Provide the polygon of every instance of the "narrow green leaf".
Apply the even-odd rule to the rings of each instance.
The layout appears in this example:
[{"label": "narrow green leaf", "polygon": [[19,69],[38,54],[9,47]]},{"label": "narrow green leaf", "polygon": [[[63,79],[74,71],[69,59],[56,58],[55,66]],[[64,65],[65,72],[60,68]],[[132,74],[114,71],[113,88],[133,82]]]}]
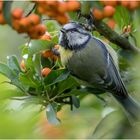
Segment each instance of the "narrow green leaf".
[{"label": "narrow green leaf", "polygon": [[53,80],[55,81],[48,86],[53,85],[67,79],[70,74],[70,72],[69,71],[65,71],[65,72],[60,75],[60,76],[55,79],[57,80]]},{"label": "narrow green leaf", "polygon": [[7,64],[10,68],[10,69],[14,70],[18,72],[21,72],[21,69],[16,56],[12,55],[14,56],[8,56],[7,60]]},{"label": "narrow green leaf", "polygon": [[12,1],[3,1],[3,14],[6,21],[10,26],[12,26],[11,15],[11,11]]},{"label": "narrow green leaf", "polygon": [[45,85],[50,85],[48,86],[52,85],[52,84],[56,79],[56,78],[60,76],[64,71],[63,69],[59,70],[52,70],[50,74],[46,77],[45,77],[44,81]]},{"label": "narrow green leaf", "polygon": [[42,54],[38,53],[33,55],[33,60],[32,58],[34,67],[36,73],[41,77],[41,55]]},{"label": "narrow green leaf", "polygon": [[46,109],[46,113],[49,124],[50,123],[54,125],[56,125],[60,124],[60,122],[57,117],[56,115],[55,108],[53,107],[56,107],[52,105],[54,104],[48,104]]},{"label": "narrow green leaf", "polygon": [[[114,138],[114,136],[120,132],[120,129],[123,124],[122,122],[124,121],[122,116],[117,112],[119,111],[114,111],[112,112],[107,114],[99,123],[96,127],[92,136],[92,138],[101,139],[110,139]],[[109,111],[109,108],[108,109]]]},{"label": "narrow green leaf", "polygon": [[0,63],[0,73],[4,75],[10,79],[11,80],[15,79],[16,75],[17,74],[13,72],[7,65]]}]

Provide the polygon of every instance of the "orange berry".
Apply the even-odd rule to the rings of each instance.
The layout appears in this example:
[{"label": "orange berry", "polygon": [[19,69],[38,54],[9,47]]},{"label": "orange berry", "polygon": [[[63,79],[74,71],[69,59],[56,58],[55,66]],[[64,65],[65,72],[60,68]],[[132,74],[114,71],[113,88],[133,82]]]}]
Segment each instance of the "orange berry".
[{"label": "orange berry", "polygon": [[39,16],[35,14],[32,14],[28,16],[28,20],[29,19],[31,24],[34,25],[36,25],[40,23],[40,17]]},{"label": "orange berry", "polygon": [[94,8],[92,12],[92,13],[97,20],[102,20],[104,17],[103,12],[96,8]]},{"label": "orange berry", "polygon": [[20,29],[19,20],[12,20],[12,26],[15,30],[19,30]]},{"label": "orange berry", "polygon": [[51,41],[51,35],[47,32],[42,36],[41,35],[40,39],[43,40]]},{"label": "orange berry", "polygon": [[48,75],[51,71],[51,69],[47,67],[46,67],[44,68],[43,68],[41,72],[42,76],[47,77],[45,76],[49,76]]},{"label": "orange berry", "polygon": [[121,0],[120,3],[121,5],[125,7],[129,7],[129,1],[127,1]]},{"label": "orange berry", "polygon": [[26,70],[25,63],[23,59],[20,64],[20,67],[24,70]]},{"label": "orange berry", "polygon": [[56,11],[52,10],[48,10],[48,12],[46,9],[45,13],[47,16],[52,17],[56,17],[58,13]]},{"label": "orange berry", "polygon": [[112,17],[115,13],[115,8],[111,6],[105,6],[103,10],[103,13],[105,17]]},{"label": "orange berry", "polygon": [[44,35],[46,31],[46,26],[41,24],[37,25],[34,27],[36,31],[37,31],[39,36]]},{"label": "orange berry", "polygon": [[55,45],[54,48],[58,50],[60,47],[60,45]]},{"label": "orange berry", "polygon": [[68,1],[67,4],[67,11],[74,11],[80,9],[80,2],[79,2],[75,0],[71,1]]},{"label": "orange berry", "polygon": [[59,15],[56,17],[55,17],[58,22],[63,25],[69,22],[69,17],[65,14],[63,15]]},{"label": "orange berry", "polygon": [[20,8],[16,8],[11,12],[13,13],[11,13],[13,18],[16,19],[21,19],[23,15],[23,10]]},{"label": "orange berry", "polygon": [[0,13],[2,11],[3,5],[3,1],[0,1]]},{"label": "orange berry", "polygon": [[31,27],[28,31],[29,36],[33,39],[39,39],[40,37],[41,36],[45,34],[46,30],[46,26],[41,24],[38,24],[38,25]]},{"label": "orange berry", "polygon": [[58,10],[57,8],[58,12],[63,13],[65,13],[67,10],[67,3],[65,2],[60,2],[59,5]]},{"label": "orange berry", "polygon": [[0,13],[0,24],[4,25],[5,23],[6,25],[6,22],[2,13]]},{"label": "orange berry", "polygon": [[106,6],[109,5],[114,7],[117,6],[118,3],[117,0],[100,0],[100,4],[101,3]]},{"label": "orange berry", "polygon": [[131,10],[136,10],[134,9],[138,8],[139,4],[139,1],[129,1],[129,4],[128,9]]},{"label": "orange berry", "polygon": [[42,54],[43,57],[47,58],[52,56],[53,54],[51,50],[46,50],[48,51],[43,51]]},{"label": "orange berry", "polygon": [[114,19],[110,19],[107,23],[108,26],[112,29],[114,29],[116,24],[115,20]]},{"label": "orange berry", "polygon": [[44,14],[46,12],[45,8],[44,8],[40,6],[39,7],[38,5],[37,10],[40,14]]},{"label": "orange berry", "polygon": [[28,17],[26,17],[22,18],[20,21],[19,19],[19,24],[20,28],[24,30],[26,32],[29,28],[31,24],[30,25],[30,21]]}]

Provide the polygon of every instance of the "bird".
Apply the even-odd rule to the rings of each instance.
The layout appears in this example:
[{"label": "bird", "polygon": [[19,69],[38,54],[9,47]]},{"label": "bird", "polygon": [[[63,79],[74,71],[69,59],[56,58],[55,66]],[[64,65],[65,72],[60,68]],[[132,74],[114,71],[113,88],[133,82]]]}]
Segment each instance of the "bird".
[{"label": "bird", "polygon": [[92,35],[89,31],[85,30],[83,26],[77,22],[70,22],[66,24],[60,29],[59,40],[60,49],[58,50],[60,55],[61,61],[63,65],[67,69],[68,69],[73,76],[80,81],[82,81],[88,88],[88,85],[91,89],[92,87],[100,90],[107,94],[107,92],[110,94],[120,103],[124,110],[127,116],[128,116],[134,119],[139,119],[140,106],[139,105],[130,95],[121,77],[119,70],[117,53],[115,51],[111,46],[100,39]]}]

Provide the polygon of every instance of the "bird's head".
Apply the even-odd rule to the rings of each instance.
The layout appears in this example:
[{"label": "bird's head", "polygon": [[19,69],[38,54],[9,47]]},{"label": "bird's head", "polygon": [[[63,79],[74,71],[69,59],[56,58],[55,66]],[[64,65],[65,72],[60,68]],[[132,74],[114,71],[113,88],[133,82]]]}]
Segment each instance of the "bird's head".
[{"label": "bird's head", "polygon": [[84,47],[89,40],[91,36],[91,34],[84,29],[83,26],[82,26],[79,24],[75,22],[70,22],[72,23],[69,23],[63,26],[64,27],[60,30],[59,43],[60,45],[66,49],[73,50],[78,50]]}]

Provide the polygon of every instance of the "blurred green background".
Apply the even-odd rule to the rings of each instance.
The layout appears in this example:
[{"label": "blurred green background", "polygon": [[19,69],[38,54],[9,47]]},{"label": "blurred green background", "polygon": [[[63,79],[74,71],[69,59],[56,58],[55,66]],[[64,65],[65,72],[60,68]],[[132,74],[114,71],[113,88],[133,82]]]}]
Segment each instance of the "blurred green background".
[{"label": "blurred green background", "polygon": [[[4,76],[0,75],[0,120],[0,138],[108,138],[140,138],[140,124],[134,124],[130,127],[129,121],[122,110],[118,103],[114,99],[108,95],[103,95],[103,96],[107,102],[105,103],[93,95],[88,95],[81,100],[81,106],[79,109],[75,109],[71,112],[69,106],[65,105],[59,113],[58,111],[58,117],[61,121],[61,125],[57,126],[54,126],[48,123],[44,112],[40,112],[40,106],[33,104],[29,104],[22,101],[10,100],[13,96],[22,93],[13,86],[4,82],[8,80]],[[7,25],[3,26],[0,25],[0,61],[6,62],[6,57],[13,54],[17,55],[20,62],[21,58],[20,57],[21,49],[19,46],[27,42],[27,38],[23,35],[19,35],[8,26]],[[128,87],[132,96],[140,103],[140,58],[132,56],[132,59],[128,59],[127,55],[124,55],[124,57],[119,57],[125,60],[131,66],[127,72],[126,76],[127,78],[127,74],[132,75],[133,78],[131,83],[128,84]],[[140,34],[140,30],[138,14],[136,13],[134,17],[133,25],[136,30],[137,31],[133,34],[137,41],[137,45],[140,46],[140,42],[139,38]],[[92,134],[94,130],[94,135]]]}]

